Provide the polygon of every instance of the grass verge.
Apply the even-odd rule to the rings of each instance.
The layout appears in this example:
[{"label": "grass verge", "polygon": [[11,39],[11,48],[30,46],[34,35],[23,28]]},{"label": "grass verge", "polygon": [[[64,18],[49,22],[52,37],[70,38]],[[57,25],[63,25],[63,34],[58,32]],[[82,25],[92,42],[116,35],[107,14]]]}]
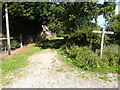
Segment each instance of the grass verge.
[{"label": "grass verge", "polygon": [[37,52],[41,50],[41,48],[39,47],[35,47],[37,46],[33,45],[29,47],[31,48],[21,54],[16,56],[14,56],[9,59],[2,62],[0,62],[1,65],[2,63],[2,84],[5,85],[6,83],[6,81],[5,76],[10,72],[14,70],[19,70],[19,69],[24,67],[28,65],[28,63],[29,63],[27,59],[28,59],[28,57]]},{"label": "grass verge", "polygon": [[99,77],[99,79],[100,79],[111,82],[113,80],[111,80],[106,76],[102,77]]},{"label": "grass verge", "polygon": [[[90,67],[90,68],[86,70],[77,66],[76,63],[74,63],[72,59],[67,56],[68,55],[64,53],[61,49],[57,49],[57,51],[59,55],[62,59],[64,61],[70,65],[70,66],[78,68],[81,70],[90,71],[90,72],[94,72],[102,74],[112,73],[110,72],[117,74],[119,73],[116,71],[116,69],[118,69],[117,65],[116,67],[110,67],[109,69],[105,69],[100,67],[95,67],[97,68]],[[114,69],[115,69],[115,70],[114,70]]]}]

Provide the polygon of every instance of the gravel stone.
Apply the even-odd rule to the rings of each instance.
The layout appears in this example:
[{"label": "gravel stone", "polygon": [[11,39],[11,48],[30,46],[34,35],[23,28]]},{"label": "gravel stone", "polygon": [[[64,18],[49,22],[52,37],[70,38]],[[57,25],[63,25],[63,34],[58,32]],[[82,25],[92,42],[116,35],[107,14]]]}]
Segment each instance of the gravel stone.
[{"label": "gravel stone", "polygon": [[[22,69],[21,73],[19,73],[23,75],[22,76],[18,78],[12,74],[10,74],[6,77],[8,78],[11,77],[13,78],[13,83],[8,85],[4,87],[6,88],[117,88],[118,86],[118,81],[113,80],[113,78],[111,82],[110,82],[103,80],[99,78],[101,75],[97,73],[90,72],[88,73],[87,71],[75,69],[75,67],[72,67],[66,63],[61,60],[60,60],[57,58],[58,56],[57,52],[50,49],[46,49],[42,51],[35,54],[31,56],[30,56],[28,60],[30,61],[29,65]],[[112,74],[108,74],[108,76],[112,77],[117,78],[116,76]],[[89,78],[84,78],[84,76],[87,77]],[[26,72],[28,74],[23,74]],[[73,70],[72,72],[70,71]],[[9,76],[12,75],[14,76]],[[76,77],[79,76],[81,77]]]}]

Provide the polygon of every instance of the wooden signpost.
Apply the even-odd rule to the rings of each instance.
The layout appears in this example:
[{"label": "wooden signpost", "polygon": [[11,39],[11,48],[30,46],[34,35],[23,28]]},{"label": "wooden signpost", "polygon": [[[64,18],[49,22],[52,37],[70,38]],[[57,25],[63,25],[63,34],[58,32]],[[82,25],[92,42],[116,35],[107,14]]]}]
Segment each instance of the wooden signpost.
[{"label": "wooden signpost", "polygon": [[6,20],[6,24],[7,36],[7,41],[8,51],[8,55],[11,55],[11,48],[10,43],[10,39],[9,26],[8,13],[7,6],[7,2],[5,5],[5,10]]},{"label": "wooden signpost", "polygon": [[107,34],[114,34],[114,32],[110,31],[105,31],[105,27],[103,27],[102,31],[93,30],[92,32],[95,33],[101,33],[102,34],[101,43],[101,44],[100,57],[101,59],[102,57],[102,53],[104,40],[104,35]]}]

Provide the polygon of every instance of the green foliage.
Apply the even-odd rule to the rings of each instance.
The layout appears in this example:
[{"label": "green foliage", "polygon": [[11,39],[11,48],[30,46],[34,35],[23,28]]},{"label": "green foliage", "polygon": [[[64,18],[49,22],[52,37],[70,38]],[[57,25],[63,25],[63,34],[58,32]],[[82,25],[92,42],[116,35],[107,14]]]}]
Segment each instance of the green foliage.
[{"label": "green foliage", "polygon": [[79,67],[80,68],[85,69],[83,70],[88,70],[95,71],[103,73],[108,72],[119,73],[118,64],[120,57],[118,55],[118,45],[111,45],[104,47],[103,56],[103,57],[101,60],[99,56],[100,49],[96,50],[96,52],[94,52],[91,48],[87,46],[81,47],[74,45],[69,48],[64,46],[64,51],[63,51],[66,56],[68,57],[67,61],[68,61],[74,65]]},{"label": "green foliage", "polygon": [[[68,34],[68,39],[72,41],[71,44],[71,46],[74,42],[75,44],[80,46],[81,45],[89,45],[93,43],[93,44],[97,44],[96,47],[100,41],[100,36],[98,35],[94,35],[94,33],[92,33],[92,30],[94,30],[98,28],[99,27],[95,27],[97,26],[91,23],[88,23],[91,25],[88,25],[84,26],[84,25],[75,30],[73,34],[72,32],[69,36]],[[96,42],[93,41],[97,40],[96,41]],[[91,40],[94,39],[96,40]]]},{"label": "green foliage", "polygon": [[[91,46],[94,51],[95,51],[95,50],[100,48],[101,38],[101,34],[97,34],[92,32],[94,30],[98,30],[102,29],[98,26],[96,25],[98,24],[92,23],[86,23],[85,27],[84,25],[83,25],[77,29],[73,31],[75,32],[70,34],[69,34],[67,38],[68,40],[67,39],[66,44],[68,47],[74,44],[80,46],[87,46],[85,45],[90,46]],[[107,35],[105,35],[104,44],[108,44],[110,39]]]},{"label": "green foliage", "polygon": [[[102,5],[103,4],[99,4],[96,2],[73,2],[75,3],[66,2],[68,3],[62,2],[58,4],[55,2],[51,3],[45,2],[26,2],[10,2],[9,4],[8,2],[9,16],[11,23],[14,23],[16,17],[23,17],[29,20],[34,20],[40,22],[42,24],[49,24],[57,19],[60,23],[63,23],[63,25],[61,26],[65,27],[64,32],[67,33],[71,33],[75,28],[76,30],[78,26],[83,25],[84,25],[85,22],[89,22],[94,19],[96,20],[98,16],[99,15],[103,14],[106,19],[112,17],[110,16],[114,15],[115,6],[116,4],[112,2],[106,2]],[[4,11],[3,9],[3,11],[3,17],[5,13]],[[4,5],[3,3],[3,8],[4,10]]]},{"label": "green foliage", "polygon": [[[105,64],[105,65],[102,66],[105,67],[107,65],[112,66],[117,66],[119,61],[119,57],[118,48],[120,46],[116,45],[107,45],[109,46],[104,46],[103,51],[103,61],[107,62]],[[96,49],[96,51],[97,51],[97,50]],[[107,63],[109,64],[106,64]]]},{"label": "green foliage", "polygon": [[99,77],[100,79],[111,82],[111,80],[106,76],[102,77]]},{"label": "green foliage", "polygon": [[54,33],[58,36],[62,36],[64,34],[63,29],[62,25],[63,26],[62,22],[61,22],[57,19],[56,19],[49,24],[48,25],[48,26],[50,30],[50,32],[51,30],[53,34]]},{"label": "green foliage", "polygon": [[110,36],[111,40],[110,43],[115,43],[120,45],[120,39],[119,41],[120,37],[120,14],[116,15],[110,18],[108,24],[109,22],[109,25],[107,29],[107,30],[114,31],[114,35],[112,35]]},{"label": "green foliage", "polygon": [[16,40],[12,40],[11,43],[11,49],[15,49],[19,47],[20,47],[20,43]]},{"label": "green foliage", "polygon": [[[104,15],[104,17],[108,20],[113,14],[114,16],[115,3],[111,2],[105,2],[103,5],[96,2],[70,2],[64,3],[66,2],[61,2],[58,4],[55,2],[50,3],[48,2],[10,2],[8,3],[9,19],[11,27],[12,36],[22,33],[25,38],[23,39],[25,39],[29,36],[34,36],[34,38],[37,38],[38,33],[40,33],[42,29],[41,26],[42,24],[47,25],[51,28],[50,29],[52,32],[57,34],[57,36],[67,36],[71,39],[73,43],[80,42],[84,42],[84,45],[88,44],[92,44],[92,41],[94,45],[97,49],[98,43],[99,45],[100,40],[98,35],[92,36],[94,35],[90,34],[92,29],[101,30],[97,27],[96,29],[96,25],[91,25],[91,20],[93,20],[93,19],[97,22],[96,20],[99,15]],[[5,14],[4,10],[5,6],[3,3],[3,21],[5,21],[5,17],[4,16]],[[33,26],[33,24],[37,25],[38,26]],[[3,26],[5,27],[5,23]],[[6,29],[2,30],[5,31],[5,30]],[[94,40],[91,39],[93,38]],[[79,43],[78,45],[80,45]],[[31,23],[32,22],[34,23]],[[37,27],[39,28],[36,28]],[[94,39],[95,38],[97,39]],[[78,40],[80,41],[77,41]]]},{"label": "green foliage", "polygon": [[65,51],[65,52],[70,59],[71,57],[72,63],[73,63],[79,67],[85,69],[86,70],[90,68],[91,67],[95,67],[99,66],[99,60],[98,56],[94,53],[95,52],[90,49],[91,48],[85,47],[81,47],[81,48],[77,46],[71,46],[69,50],[68,47]]},{"label": "green foliage", "polygon": [[[111,18],[110,17],[114,15],[115,13],[115,9],[116,3],[112,2],[104,2],[104,3],[101,9],[100,13],[103,12],[104,14],[103,15],[107,20]],[[106,14],[106,12],[107,12],[107,13]]]}]

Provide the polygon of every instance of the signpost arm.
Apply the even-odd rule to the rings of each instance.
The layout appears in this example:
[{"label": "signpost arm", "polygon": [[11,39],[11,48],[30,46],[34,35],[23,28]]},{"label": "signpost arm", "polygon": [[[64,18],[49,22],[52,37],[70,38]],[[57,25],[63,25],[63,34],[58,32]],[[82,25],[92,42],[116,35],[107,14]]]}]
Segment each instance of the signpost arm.
[{"label": "signpost arm", "polygon": [[114,32],[110,31],[105,31],[105,28],[103,28],[102,31],[98,31],[94,30],[91,32],[96,33],[102,33],[101,44],[100,54],[100,58],[102,58],[102,54],[104,41],[104,34],[114,34]]},{"label": "signpost arm", "polygon": [[7,6],[7,2],[5,5],[5,9],[6,19],[6,24],[7,36],[7,41],[8,51],[8,55],[11,55],[11,51],[10,40],[9,25],[8,14]]}]

